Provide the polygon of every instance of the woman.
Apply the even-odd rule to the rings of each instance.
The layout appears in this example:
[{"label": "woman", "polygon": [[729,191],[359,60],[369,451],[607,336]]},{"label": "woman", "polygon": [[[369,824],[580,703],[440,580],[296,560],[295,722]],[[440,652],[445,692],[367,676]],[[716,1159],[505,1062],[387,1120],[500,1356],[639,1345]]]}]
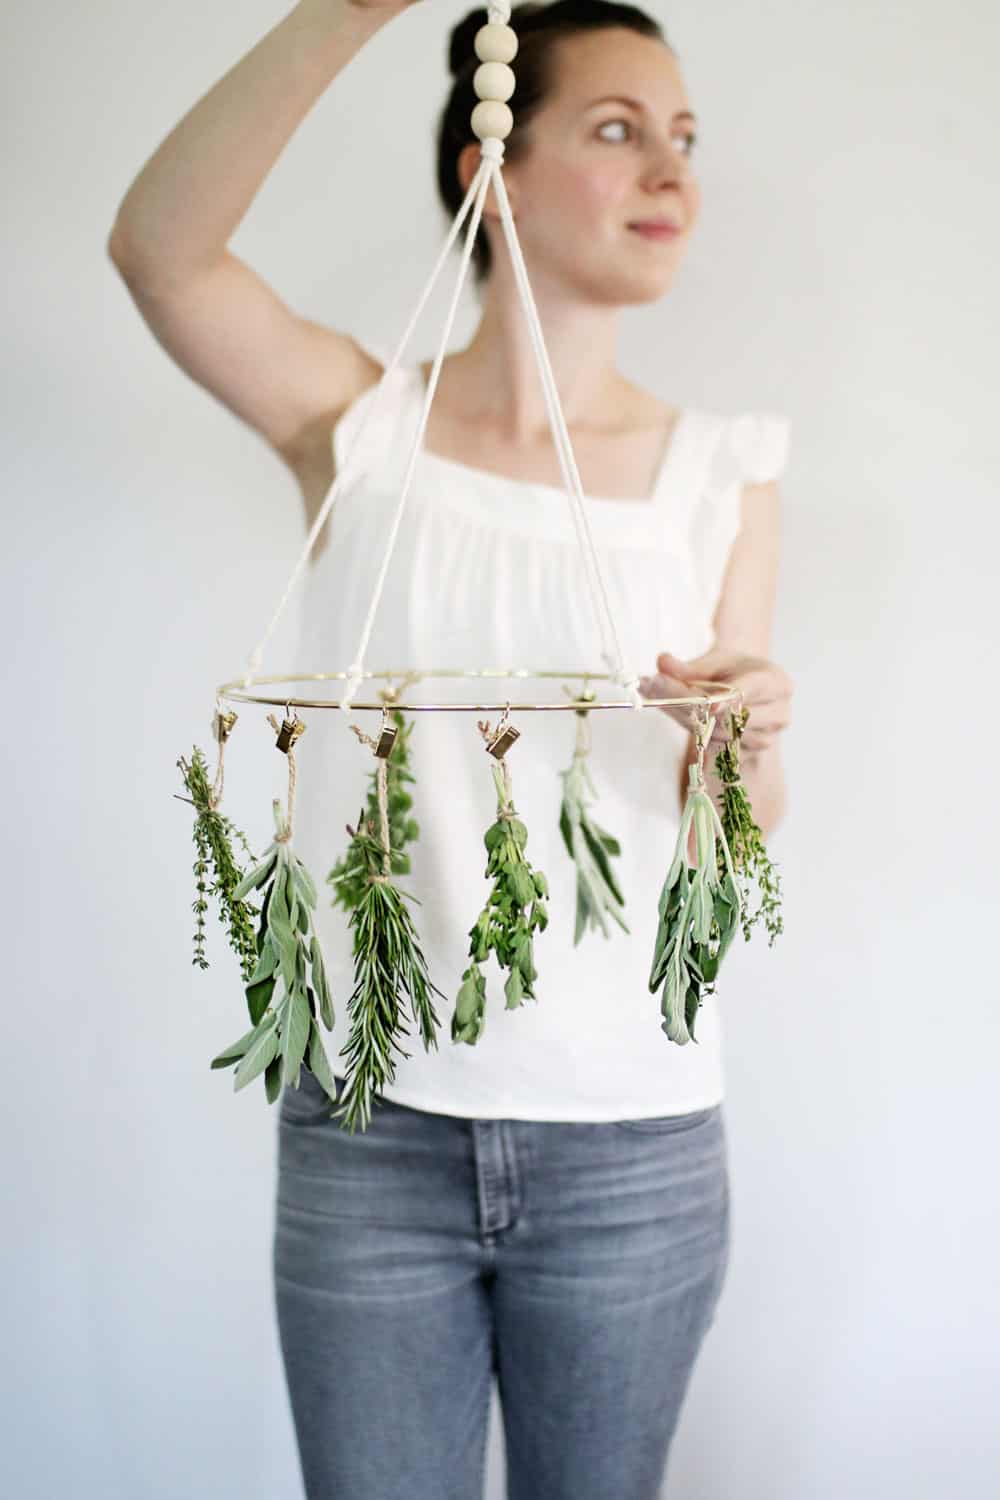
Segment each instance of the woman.
[{"label": "woman", "polygon": [[[684,709],[596,715],[591,756],[601,823],[619,837],[630,934],[573,942],[575,877],[558,838],[558,769],[569,763],[568,714],[533,715],[511,757],[514,792],[534,863],[550,880],[550,930],[536,936],[537,1002],[506,1009],[494,971],[484,1033],[473,1047],[443,1039],[438,1050],[405,1047],[364,1131],[345,1131],[310,1073],[281,1099],[274,1275],[281,1343],[307,1495],[357,1500],[465,1500],[481,1491],[492,1376],[499,1377],[510,1500],[650,1500],[658,1494],[689,1375],[716,1307],[729,1254],[729,1200],[718,1010],[706,999],[694,1047],[668,1043],[646,984],[659,891],[676,835],[694,747]],[[519,45],[504,174],[628,664],[638,664],[647,696],[684,696],[698,676],[731,682],[752,713],[743,743],[743,777],[765,836],[784,812],[780,733],[789,724],[789,676],[768,658],[779,546],[776,478],[786,460],[787,424],[778,416],[669,408],[617,372],[613,350],[620,307],[657,301],[670,287],[698,215],[693,113],[677,59],[654,20],[629,5],[566,0],[512,10]],[[353,338],[294,315],[225,245],[292,132],[336,74],[405,5],[304,0],[192,109],[146,165],[123,202],[109,247],[142,315],[178,364],[266,438],[295,475],[311,523],[340,464],[358,464],[316,546],[306,596],[302,650],[341,670],[350,661],[426,388],[430,362],[402,364],[384,383],[378,416],[363,428],[386,363]],[[385,666],[514,664],[559,670],[596,664],[596,631],[522,310],[492,188],[474,251],[482,318],[467,348],[445,358],[368,662]],[[421,832],[412,852],[418,927],[432,977],[452,1001],[485,890],[481,835],[495,810],[483,749],[464,714],[421,714],[411,743]],[[295,847],[322,874],[340,853],[369,773],[338,713],[316,714],[299,758]],[[480,157],[471,128],[478,9],[451,32],[452,87],[438,134],[438,187],[449,216],[460,205]],[[316,915],[338,1006],[329,1055],[343,1057],[352,961],[343,916],[322,900]]]}]

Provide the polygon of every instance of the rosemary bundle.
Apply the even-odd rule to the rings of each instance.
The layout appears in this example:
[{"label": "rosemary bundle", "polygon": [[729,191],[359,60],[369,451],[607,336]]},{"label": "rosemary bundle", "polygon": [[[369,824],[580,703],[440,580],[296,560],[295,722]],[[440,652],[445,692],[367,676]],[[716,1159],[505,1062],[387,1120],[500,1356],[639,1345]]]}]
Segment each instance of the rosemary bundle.
[{"label": "rosemary bundle", "polygon": [[[243,835],[217,808],[220,786],[218,779],[214,789],[209,785],[207,764],[202,751],[195,745],[189,763],[179,756],[177,763],[197,814],[193,830],[197,853],[194,868],[197,892],[192,908],[196,916],[193,964],[207,970],[209,966],[205,953],[205,916],[209,895],[218,897],[220,921],[226,926],[229,941],[240,961],[244,982],[248,981],[256,960],[254,928],[255,909],[243,900],[240,886],[243,874],[233,853],[232,840],[239,840],[252,863],[256,858]],[[210,865],[215,875],[209,880]]]},{"label": "rosemary bundle", "polygon": [[548,917],[544,901],[550,892],[544,874],[533,871],[524,853],[528,835],[524,823],[518,818],[512,801],[508,768],[503,760],[491,768],[497,792],[497,818],[483,837],[488,854],[486,876],[494,881],[487,903],[470,932],[470,963],[464,971],[452,1021],[452,1040],[476,1044],[485,1025],[486,981],[481,966],[493,950],[501,969],[508,970],[505,991],[507,1010],[520,1006],[525,998],[536,999],[533,988],[537,975],[533,960],[533,932],[547,927]]},{"label": "rosemary bundle", "polygon": [[[290,825],[282,816],[279,798],[272,801],[276,836],[260,863],[247,873],[237,891],[241,897],[258,888],[265,889],[256,944],[257,962],[245,990],[252,1029],[212,1060],[212,1069],[236,1065],[233,1089],[240,1090],[264,1071],[266,1100],[272,1104],[279,1096],[283,1085],[299,1086],[301,1064],[305,1063],[332,1100],[337,1101],[335,1082],[325,1053],[319,1021],[332,1030],[334,1012],[318,938],[312,928],[312,914],[317,902],[315,885],[305,866],[290,847]],[[282,986],[281,999],[274,1001],[279,980]]]},{"label": "rosemary bundle", "polygon": [[[648,987],[653,994],[662,983],[661,1028],[670,1040],[682,1044],[695,1040],[695,1017],[704,995],[715,993],[713,983],[721,962],[732,941],[740,911],[740,896],[722,823],[705,787],[700,759],[689,767],[689,790],[672,862],[662,889],[658,906],[659,920]],[[689,830],[694,821],[697,859],[693,869],[688,866],[687,853]],[[724,873],[720,878],[718,857],[721,850]]]},{"label": "rosemary bundle", "polygon": [[[396,727],[397,733],[387,760],[387,801],[390,853],[390,874],[402,875],[411,873],[411,859],[405,846],[419,837],[419,824],[410,816],[414,800],[406,788],[415,782],[409,763],[409,743],[413,725],[407,724],[401,711],[395,708],[388,715]],[[332,905],[352,910],[358,906],[368,886],[368,869],[363,845],[352,838],[345,853],[326,877],[326,881],[333,889]],[[366,807],[361,817],[370,825],[378,826],[381,818],[378,801],[378,768],[371,772]]]},{"label": "rosemary bundle", "polygon": [[578,710],[576,743],[571,767],[560,774],[564,783],[559,825],[566,848],[577,869],[574,945],[578,944],[587,926],[598,929],[607,937],[611,935],[606,917],[611,916],[627,934],[629,930],[622,914],[624,898],[610,863],[611,856],[620,856],[621,848],[618,840],[604,830],[590,817],[587,794],[596,799],[597,794],[585,759],[590,750],[586,710]]},{"label": "rosemary bundle", "polygon": [[[367,1130],[373,1097],[396,1075],[390,1048],[410,1057],[395,1037],[409,1034],[399,999],[406,994],[427,1051],[436,1046],[439,1021],[431,999],[432,992],[446,998],[431,981],[414,924],[405,902],[416,899],[393,884],[389,805],[389,763],[380,756],[376,770],[376,810],[379,822],[360,816],[357,830],[347,829],[352,841],[343,868],[352,872],[347,890],[360,878],[362,885],[351,914],[355,983],[348,1007],[352,1026],[343,1054],[355,1071],[346,1081],[341,1110],[334,1112],[352,1133],[358,1124]],[[374,747],[376,743],[353,726],[358,737]]]},{"label": "rosemary bundle", "polygon": [[[769,947],[783,930],[783,921],[780,911],[781,881],[776,869],[769,859],[760,829],[753,818],[751,805],[740,775],[740,742],[749,717],[748,709],[743,708],[730,714],[730,733],[727,741],[716,757],[715,770],[722,785],[721,802],[721,822],[741,893],[741,918],[744,940],[749,941],[752,928],[762,917],[769,935]],[[750,881],[755,878],[761,894],[760,905],[751,913],[749,909]],[[722,847],[720,843],[717,856],[720,880],[724,873]]]}]

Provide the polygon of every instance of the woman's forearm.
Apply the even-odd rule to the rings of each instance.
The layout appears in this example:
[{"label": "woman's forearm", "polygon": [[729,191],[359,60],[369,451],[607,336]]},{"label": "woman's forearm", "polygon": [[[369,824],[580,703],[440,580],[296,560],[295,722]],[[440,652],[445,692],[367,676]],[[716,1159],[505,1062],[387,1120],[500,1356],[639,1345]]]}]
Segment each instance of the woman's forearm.
[{"label": "woman's forearm", "polygon": [[354,7],[345,0],[302,0],[202,97],[167,136],[133,181],[119,207],[108,248],[117,263],[125,263],[143,280],[159,288],[181,281],[192,271],[220,256],[282,150],[319,96],[370,37],[399,11],[390,7]]}]

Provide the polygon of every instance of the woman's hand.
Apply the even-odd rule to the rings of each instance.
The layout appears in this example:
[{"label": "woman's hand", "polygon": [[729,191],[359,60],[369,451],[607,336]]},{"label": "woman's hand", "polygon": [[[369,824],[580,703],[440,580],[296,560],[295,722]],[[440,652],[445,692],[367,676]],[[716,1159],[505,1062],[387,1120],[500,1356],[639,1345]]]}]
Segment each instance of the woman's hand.
[{"label": "woman's hand", "polygon": [[[715,646],[701,656],[685,662],[665,651],[657,657],[657,675],[640,679],[640,692],[649,698],[693,696],[701,691],[696,682],[707,679],[724,684],[742,693],[742,704],[750,713],[740,745],[750,754],[769,750],[776,742],[778,733],[789,726],[793,684],[789,676],[779,665],[764,658],[741,654],[729,648]],[[737,709],[740,700],[733,696],[719,706],[709,746],[715,754],[728,737],[728,711]],[[692,706],[660,705],[662,711],[693,732]],[[716,697],[721,689],[703,689]]]}]

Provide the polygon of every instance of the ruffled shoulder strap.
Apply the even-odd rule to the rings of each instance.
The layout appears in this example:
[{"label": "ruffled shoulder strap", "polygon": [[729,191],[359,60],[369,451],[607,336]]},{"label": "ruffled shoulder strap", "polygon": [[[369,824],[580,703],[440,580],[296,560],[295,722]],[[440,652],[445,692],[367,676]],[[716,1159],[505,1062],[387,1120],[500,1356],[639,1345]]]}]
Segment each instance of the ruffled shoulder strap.
[{"label": "ruffled shoulder strap", "polygon": [[734,417],[729,424],[728,441],[732,456],[739,467],[744,482],[761,483],[777,478],[785,468],[789,452],[790,424],[787,418],[781,414],[764,412],[743,412]]},{"label": "ruffled shoulder strap", "polygon": [[707,618],[713,616],[724,578],[730,550],[740,528],[742,516],[742,490],[747,483],[762,483],[778,478],[786,466],[790,444],[790,423],[784,415],[768,412],[744,412],[719,421],[714,431],[714,440],[703,483],[694,507],[689,534],[692,560]]}]

